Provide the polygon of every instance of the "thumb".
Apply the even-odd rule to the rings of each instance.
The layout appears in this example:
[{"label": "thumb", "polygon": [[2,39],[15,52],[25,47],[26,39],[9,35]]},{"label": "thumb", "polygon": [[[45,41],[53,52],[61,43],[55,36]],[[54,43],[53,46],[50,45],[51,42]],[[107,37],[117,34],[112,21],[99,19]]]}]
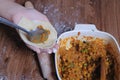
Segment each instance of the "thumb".
[{"label": "thumb", "polygon": [[25,7],[28,8],[32,8],[33,10],[34,7],[32,3],[33,2],[27,1],[25,3]]}]

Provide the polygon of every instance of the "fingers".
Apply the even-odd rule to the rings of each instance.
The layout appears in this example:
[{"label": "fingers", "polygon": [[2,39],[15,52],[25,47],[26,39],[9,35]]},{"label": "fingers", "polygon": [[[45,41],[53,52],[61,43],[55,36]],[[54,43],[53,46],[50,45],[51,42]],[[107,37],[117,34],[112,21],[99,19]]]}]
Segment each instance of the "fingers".
[{"label": "fingers", "polygon": [[52,48],[46,49],[40,49],[41,52],[44,52],[50,54],[52,53],[56,53],[58,49],[59,45],[58,47],[58,44],[55,44]]},{"label": "fingers", "polygon": [[28,47],[37,53],[41,53],[40,49],[33,46],[27,44]]},{"label": "fingers", "polygon": [[46,49],[41,49],[27,44],[27,46],[38,54],[43,53],[49,54],[54,53],[56,53],[58,49],[58,44],[55,44],[52,48]]},{"label": "fingers", "polygon": [[34,8],[33,4],[29,1],[26,1],[25,3],[25,7],[28,8]]},{"label": "fingers", "polygon": [[40,49],[40,52],[43,53],[51,54],[52,53],[52,49]]},{"label": "fingers", "polygon": [[52,49],[53,53],[56,53],[59,47],[58,44],[55,44],[53,48]]}]

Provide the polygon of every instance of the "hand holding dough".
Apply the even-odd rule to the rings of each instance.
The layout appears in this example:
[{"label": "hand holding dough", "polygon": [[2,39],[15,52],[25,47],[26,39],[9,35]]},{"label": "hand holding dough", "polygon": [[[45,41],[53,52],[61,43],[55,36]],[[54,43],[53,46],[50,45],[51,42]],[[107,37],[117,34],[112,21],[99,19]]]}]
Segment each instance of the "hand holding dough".
[{"label": "hand holding dough", "polygon": [[27,30],[33,30],[39,26],[41,26],[39,25],[43,26],[43,28],[50,31],[50,34],[48,35],[48,39],[42,43],[34,43],[30,41],[29,41],[24,32],[20,31],[19,32],[20,36],[25,43],[29,45],[37,48],[44,49],[52,48],[55,44],[57,37],[57,33],[53,26],[49,23],[48,22],[38,21],[33,21],[35,22],[28,20],[28,19],[23,17],[18,24],[20,26],[26,29]]}]

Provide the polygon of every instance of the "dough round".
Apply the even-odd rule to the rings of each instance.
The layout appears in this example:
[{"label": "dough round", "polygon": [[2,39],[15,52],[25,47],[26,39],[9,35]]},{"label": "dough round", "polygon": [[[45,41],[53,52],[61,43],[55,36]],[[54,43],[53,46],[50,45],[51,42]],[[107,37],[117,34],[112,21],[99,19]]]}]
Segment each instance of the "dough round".
[{"label": "dough round", "polygon": [[19,31],[20,36],[25,43],[32,46],[43,49],[45,49],[53,47],[56,42],[57,38],[57,33],[53,26],[49,23],[48,22],[40,21],[34,21],[34,22],[29,20],[25,18],[22,18],[18,25],[28,30],[32,30],[36,28],[36,27],[40,25],[44,27],[43,28],[50,31],[50,33],[47,40],[42,43],[34,43],[29,40],[28,39],[25,34],[26,34],[26,33],[20,30]]}]

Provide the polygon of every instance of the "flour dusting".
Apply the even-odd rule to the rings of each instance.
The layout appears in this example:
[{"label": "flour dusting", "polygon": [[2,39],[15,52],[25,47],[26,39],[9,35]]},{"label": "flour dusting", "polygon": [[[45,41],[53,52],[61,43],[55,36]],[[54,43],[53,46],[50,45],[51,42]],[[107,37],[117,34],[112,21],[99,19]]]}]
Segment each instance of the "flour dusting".
[{"label": "flour dusting", "polygon": [[[62,11],[58,8],[52,4],[48,4],[50,5],[45,6],[43,11],[43,15],[44,14],[48,16],[48,18],[57,31],[58,33],[58,37],[61,33],[72,30],[74,28],[74,24],[75,24],[72,19],[72,18],[69,19],[68,17],[68,20],[66,15],[69,13],[65,10],[63,11],[65,12]],[[71,9],[74,9],[72,6]],[[72,15],[76,15],[74,14],[76,13],[72,14]]]}]

